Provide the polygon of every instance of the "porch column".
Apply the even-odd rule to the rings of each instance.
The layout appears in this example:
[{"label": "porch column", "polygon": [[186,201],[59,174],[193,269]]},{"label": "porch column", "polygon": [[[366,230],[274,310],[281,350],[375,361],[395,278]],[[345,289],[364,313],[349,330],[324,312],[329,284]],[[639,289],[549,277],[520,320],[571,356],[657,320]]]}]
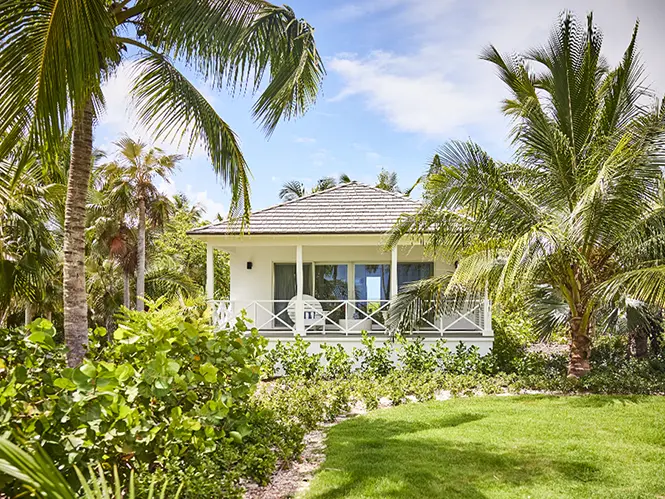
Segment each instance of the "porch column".
[{"label": "porch column", "polygon": [[213,251],[213,247],[210,243],[206,243],[206,296],[207,300],[213,300],[214,296],[214,266]]},{"label": "porch column", "polygon": [[397,255],[398,249],[396,244],[392,249],[391,257],[390,280],[390,295],[391,301],[397,295],[398,291],[398,286],[397,263]]},{"label": "porch column", "polygon": [[296,245],[296,304],[295,311],[296,317],[295,324],[297,334],[305,335],[304,316],[303,291],[303,250],[302,245]]},{"label": "porch column", "polygon": [[493,336],[492,322],[491,313],[491,303],[488,297],[488,284],[486,283],[485,287],[483,305],[483,336]]}]

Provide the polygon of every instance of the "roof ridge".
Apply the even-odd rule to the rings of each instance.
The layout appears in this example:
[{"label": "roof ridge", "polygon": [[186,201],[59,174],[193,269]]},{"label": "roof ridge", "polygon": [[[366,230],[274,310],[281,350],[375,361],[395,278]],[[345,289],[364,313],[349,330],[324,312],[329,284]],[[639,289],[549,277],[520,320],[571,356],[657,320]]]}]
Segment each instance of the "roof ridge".
[{"label": "roof ridge", "polygon": [[251,214],[256,214],[261,213],[277,208],[310,198],[342,188],[348,186],[353,183],[357,183],[354,181],[349,182],[340,183],[332,187],[307,194],[303,196],[290,200],[275,204],[257,211],[256,211]]},{"label": "roof ridge", "polygon": [[411,198],[405,194],[401,192],[389,191],[372,185],[357,181],[353,181],[348,183],[354,183],[358,185],[372,189],[379,192],[389,194],[396,198],[404,200],[409,201],[415,204],[420,204],[419,202]]},{"label": "roof ridge", "polygon": [[[390,195],[398,199],[408,201],[414,204],[420,204],[419,202],[411,198],[400,192],[389,191],[355,180],[353,180],[348,182],[340,183],[330,188],[310,193],[297,198],[272,205],[268,207],[252,212],[250,216],[263,213],[299,202],[317,196],[326,194],[334,191],[353,186],[358,186],[371,189],[381,193]],[[218,222],[209,224],[205,226],[197,228],[197,229],[217,227],[229,224],[229,220],[225,220]]]}]

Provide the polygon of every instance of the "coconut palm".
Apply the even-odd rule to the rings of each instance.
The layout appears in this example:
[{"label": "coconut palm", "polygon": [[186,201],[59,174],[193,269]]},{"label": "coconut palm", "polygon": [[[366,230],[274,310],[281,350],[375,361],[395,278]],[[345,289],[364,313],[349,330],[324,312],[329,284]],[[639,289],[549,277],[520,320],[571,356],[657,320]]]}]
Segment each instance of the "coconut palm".
[{"label": "coconut palm", "polygon": [[383,168],[379,174],[378,173],[376,186],[377,188],[391,192],[401,192],[398,183],[397,172],[389,172]]},{"label": "coconut palm", "polygon": [[4,324],[10,311],[22,307],[25,311],[25,322],[29,322],[37,312],[49,314],[53,309],[54,301],[46,297],[49,289],[56,286],[60,247],[57,238],[57,214],[64,198],[64,187],[53,173],[54,168],[43,162],[41,158],[34,156],[27,158],[28,162],[21,167],[21,158],[12,153],[0,161],[0,324]]},{"label": "coconut palm", "polygon": [[[279,198],[283,201],[291,201],[302,197],[308,194],[326,190],[336,186],[337,182],[335,178],[328,176],[319,179],[309,192],[301,181],[293,180],[285,182],[279,192]],[[347,178],[349,177],[343,174],[340,178],[340,183],[344,183],[343,178]]]},{"label": "coconut palm", "polygon": [[171,201],[159,191],[155,183],[158,178],[170,183],[170,177],[181,159],[179,155],[166,154],[158,148],[148,148],[145,143],[135,141],[126,135],[114,144],[118,147],[118,155],[116,160],[103,166],[107,184],[100,190],[108,195],[108,201],[111,205],[122,208],[123,213],[137,220],[136,271],[136,306],[139,311],[143,308],[143,298],[145,293],[146,251],[146,218],[153,227],[162,227],[173,209]]},{"label": "coconut palm", "polygon": [[665,111],[643,86],[643,69],[636,52],[637,25],[619,66],[609,69],[601,56],[602,36],[589,15],[587,26],[581,25],[570,13],[563,14],[545,46],[514,57],[504,57],[492,46],[481,57],[493,63],[512,95],[503,103],[503,111],[514,120],[515,164],[497,162],[473,142],[451,142],[440,149],[422,183],[424,205],[416,215],[403,218],[391,232],[390,246],[410,232],[427,237],[428,250],[458,265],[452,274],[415,285],[395,301],[393,327],[409,319],[423,298],[434,297],[439,312],[448,297],[456,294],[480,296],[487,287],[495,300],[508,301],[517,294],[531,300],[545,286],[568,305],[566,322],[570,337],[569,375],[578,377],[589,372],[589,356],[600,307],[626,296],[653,304],[665,304],[665,204],[662,197],[663,186]]},{"label": "coconut palm", "polygon": [[[102,85],[124,61],[133,64],[131,94],[139,121],[153,131],[158,138],[187,140],[190,151],[202,143],[219,178],[232,189],[232,211],[249,213],[248,171],[235,134],[191,82],[179,70],[173,61],[179,61],[217,88],[226,87],[234,91],[260,91],[252,113],[269,135],[281,119],[302,115],[315,100],[324,73],[323,64],[317,52],[311,27],[286,6],[278,7],[262,0],[201,1],[197,0],[7,0],[0,3],[0,87],[2,91],[0,110],[0,158],[4,157],[21,136],[25,136],[26,150],[36,148],[48,154],[72,125],[73,133],[68,182],[64,242],[64,295],[65,335],[69,350],[68,363],[79,364],[87,346],[87,315],[85,293],[85,204],[92,163],[93,125],[104,105]],[[269,81],[262,85],[265,74]]]},{"label": "coconut palm", "polygon": [[306,195],[306,190],[303,183],[295,180],[285,182],[280,190],[279,194],[279,198],[283,201],[291,201],[298,198],[302,197]]},{"label": "coconut palm", "polygon": [[336,186],[338,181],[333,177],[327,176],[319,179],[311,191],[313,193],[322,191],[327,190]]}]

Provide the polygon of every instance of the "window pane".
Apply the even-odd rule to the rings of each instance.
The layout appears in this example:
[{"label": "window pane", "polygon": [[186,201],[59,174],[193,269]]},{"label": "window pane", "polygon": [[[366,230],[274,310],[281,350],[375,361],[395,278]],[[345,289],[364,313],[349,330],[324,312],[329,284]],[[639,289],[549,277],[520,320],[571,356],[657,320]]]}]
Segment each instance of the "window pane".
[{"label": "window pane", "polygon": [[431,277],[433,274],[433,262],[422,262],[420,263],[398,263],[397,267],[398,277],[398,288],[400,288],[408,283]]},{"label": "window pane", "polygon": [[371,301],[386,300],[390,297],[390,264],[359,264],[355,266],[355,300],[367,300]]},{"label": "window pane", "polygon": [[348,288],[347,265],[343,264],[317,265],[315,269],[315,297],[320,300],[344,300],[348,299]]},{"label": "window pane", "polygon": [[390,264],[356,264],[354,270],[355,299],[357,300],[353,309],[353,318],[364,320],[371,317],[372,321],[371,327],[375,328],[378,324],[383,324],[384,314],[380,312],[383,310],[387,311],[387,308],[381,308],[390,297]]},{"label": "window pane", "polygon": [[338,301],[344,300],[348,299],[348,272],[347,265],[343,264],[319,265],[315,265],[315,298],[322,301],[321,305],[323,310],[327,312],[328,319],[327,324],[339,324],[339,321],[346,318],[346,307],[341,305]]}]

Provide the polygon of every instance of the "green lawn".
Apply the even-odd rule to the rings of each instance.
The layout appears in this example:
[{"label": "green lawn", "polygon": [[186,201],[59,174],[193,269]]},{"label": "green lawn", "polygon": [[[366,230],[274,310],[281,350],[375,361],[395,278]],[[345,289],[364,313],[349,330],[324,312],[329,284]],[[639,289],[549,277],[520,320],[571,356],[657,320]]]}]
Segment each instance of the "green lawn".
[{"label": "green lawn", "polygon": [[578,498],[665,498],[665,397],[623,397],[601,396],[564,397],[524,396],[468,398],[422,404],[411,404],[391,409],[380,410],[343,422],[329,431],[327,459],[314,479],[306,497],[311,498]]}]

